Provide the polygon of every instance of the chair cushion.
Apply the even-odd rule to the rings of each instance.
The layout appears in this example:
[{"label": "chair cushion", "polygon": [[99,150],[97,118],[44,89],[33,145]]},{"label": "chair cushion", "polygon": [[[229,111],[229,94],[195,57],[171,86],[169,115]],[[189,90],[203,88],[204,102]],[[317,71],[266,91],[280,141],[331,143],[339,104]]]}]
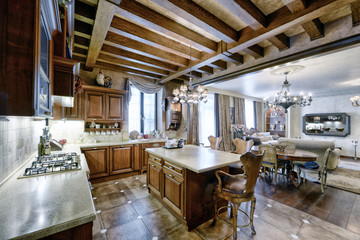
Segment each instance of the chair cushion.
[{"label": "chair cushion", "polygon": [[309,161],[305,163],[304,166],[305,168],[310,169],[318,169],[319,167],[319,165],[317,163],[312,161]]},{"label": "chair cushion", "polygon": [[224,176],[222,180],[223,187],[223,191],[224,191],[237,194],[242,194],[243,192],[246,188],[246,184],[247,180],[243,178],[233,178],[226,176]]}]

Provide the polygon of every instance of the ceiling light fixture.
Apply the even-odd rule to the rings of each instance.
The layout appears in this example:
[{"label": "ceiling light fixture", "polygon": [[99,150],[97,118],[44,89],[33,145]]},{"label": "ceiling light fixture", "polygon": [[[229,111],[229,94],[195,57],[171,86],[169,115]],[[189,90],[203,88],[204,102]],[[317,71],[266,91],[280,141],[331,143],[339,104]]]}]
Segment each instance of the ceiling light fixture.
[{"label": "ceiling light fixture", "polygon": [[360,97],[359,96],[355,96],[351,98],[350,97],[350,101],[351,101],[353,106],[356,107],[360,107]]},{"label": "ceiling light fixture", "polygon": [[[180,89],[176,87],[173,91],[173,95],[175,96],[173,100],[175,102],[180,102],[181,104],[185,103],[192,104],[196,104],[200,101],[201,101],[205,103],[209,100],[207,100],[208,90],[204,88],[204,86],[200,84],[197,86],[196,90],[194,89],[192,81],[192,76],[191,74],[192,70],[190,66],[189,81],[188,86],[185,84],[181,84]],[[191,45],[190,47],[190,59],[189,61],[191,65]]]},{"label": "ceiling light fixture", "polygon": [[300,65],[294,65],[290,66],[286,66],[282,68],[278,68],[270,72],[274,75],[285,75],[285,79],[282,85],[281,91],[277,93],[273,101],[269,101],[269,99],[268,98],[264,98],[265,104],[264,102],[265,108],[266,109],[273,109],[277,110],[284,109],[286,114],[288,112],[288,108],[292,106],[294,107],[298,106],[303,107],[308,106],[310,105],[312,101],[312,97],[310,93],[309,93],[308,97],[304,96],[301,92],[299,97],[290,95],[290,87],[291,85],[287,79],[287,75],[290,74],[297,72],[303,69],[304,67]]}]

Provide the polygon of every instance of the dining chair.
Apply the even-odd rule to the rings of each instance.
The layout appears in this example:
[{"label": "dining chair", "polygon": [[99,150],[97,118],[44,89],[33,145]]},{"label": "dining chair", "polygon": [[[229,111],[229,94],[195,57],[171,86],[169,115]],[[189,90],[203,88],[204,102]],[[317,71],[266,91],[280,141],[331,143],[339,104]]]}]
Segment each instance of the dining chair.
[{"label": "dining chair", "polygon": [[285,150],[295,150],[296,148],[296,147],[295,143],[288,141],[283,141],[281,142],[277,145],[285,146]]},{"label": "dining chair", "polygon": [[266,168],[268,168],[275,171],[275,185],[277,185],[277,177],[278,169],[282,169],[283,179],[285,182],[285,167],[286,163],[284,162],[279,162],[277,158],[277,154],[275,146],[264,144],[266,145],[260,145],[259,148],[259,152],[263,152],[264,150],[266,151],[263,159],[262,166],[263,168],[264,166],[264,178],[266,173]]},{"label": "dining chair", "polygon": [[[231,153],[234,153],[242,155],[246,153],[246,152],[250,152],[250,151],[254,144],[254,142],[252,139],[248,141],[243,140],[238,138],[234,138],[233,142],[236,148],[236,150]],[[243,165],[239,162],[234,164],[229,165],[229,173],[234,175],[235,174],[241,174],[245,171],[243,169]]]},{"label": "dining chair", "polygon": [[208,137],[208,139],[210,143],[210,148],[215,150],[219,150],[221,141],[222,141],[222,137],[221,136],[219,137],[215,137],[211,135],[211,136]]},{"label": "dining chair", "polygon": [[[237,239],[237,228],[245,227],[250,225],[253,234],[256,234],[255,228],[253,222],[254,210],[255,212],[256,199],[254,195],[254,188],[258,178],[261,165],[264,155],[264,153],[257,155],[247,151],[245,154],[241,155],[240,159],[245,169],[244,174],[236,175],[232,175],[220,170],[216,171],[215,174],[218,181],[214,190],[213,196],[215,213],[214,214],[213,225],[215,225],[218,218],[219,220],[233,227],[233,239]],[[233,216],[233,222],[231,223],[223,219],[220,215],[220,211],[226,208],[230,208]],[[238,211],[242,212],[247,217],[248,221],[246,224],[239,226],[237,222],[238,216]],[[251,201],[251,205],[250,214],[247,213],[240,208],[241,203]],[[217,208],[217,198],[219,197],[230,202],[230,206],[228,205]]]},{"label": "dining chair", "polygon": [[[327,179],[327,169],[328,163],[332,149],[330,148],[328,148],[325,152],[324,154],[323,161],[321,165],[319,170],[317,169],[307,169],[300,164],[297,164],[297,172],[300,180],[301,171],[302,172],[303,172],[304,178],[305,179],[306,177],[306,173],[304,172],[309,171],[317,171],[318,173],[318,180],[320,181],[321,187],[321,192],[324,193],[324,189],[327,188],[327,183],[326,185]],[[305,170],[303,171],[301,169],[306,169],[306,171]]]}]

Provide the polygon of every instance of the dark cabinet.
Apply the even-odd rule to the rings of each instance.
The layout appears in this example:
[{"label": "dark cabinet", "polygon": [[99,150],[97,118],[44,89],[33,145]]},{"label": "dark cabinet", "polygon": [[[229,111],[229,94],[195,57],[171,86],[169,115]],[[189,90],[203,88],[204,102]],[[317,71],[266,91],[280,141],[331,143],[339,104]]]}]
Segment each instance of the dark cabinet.
[{"label": "dark cabinet", "polygon": [[123,95],[115,94],[106,94],[106,119],[109,120],[123,120]]},{"label": "dark cabinet", "polygon": [[59,22],[59,14],[56,1],[51,1],[29,0],[27,1],[17,0],[7,1],[1,6],[0,15],[0,33],[1,37],[0,44],[0,73],[1,77],[0,82],[0,115],[27,116],[50,116],[52,111],[51,100],[52,64],[53,38],[54,32],[61,29]]},{"label": "dark cabinet", "polygon": [[162,169],[161,165],[157,162],[150,159],[149,158],[148,165],[148,169],[147,178],[148,186],[154,194],[158,195],[160,198],[161,194],[161,184],[162,180],[161,179],[162,173]]},{"label": "dark cabinet", "polygon": [[110,147],[110,174],[116,174],[121,173],[130,172],[134,170],[133,153],[133,149],[132,145],[125,145],[123,146],[118,146]]},{"label": "dark cabinet", "polygon": [[86,112],[85,119],[90,119],[105,120],[105,93],[99,92],[86,91],[85,94],[85,114]]},{"label": "dark cabinet", "polygon": [[65,116],[67,119],[74,120],[82,120],[83,118],[83,108],[83,93],[79,93],[74,95],[74,105],[72,108],[68,107],[65,108]]},{"label": "dark cabinet", "polygon": [[165,142],[159,142],[155,143],[145,143],[141,144],[141,163],[141,173],[143,173],[147,168],[147,159],[148,159],[147,155],[146,148],[156,148],[165,146]]},{"label": "dark cabinet", "polygon": [[82,151],[85,155],[86,159],[90,172],[90,179],[107,176],[109,175],[108,147],[100,147],[98,148],[88,148],[82,149]]},{"label": "dark cabinet", "polygon": [[182,214],[183,204],[183,188],[184,184],[182,183],[185,181],[174,172],[165,168],[164,169],[164,195],[163,197],[165,202],[177,212],[181,215]]}]

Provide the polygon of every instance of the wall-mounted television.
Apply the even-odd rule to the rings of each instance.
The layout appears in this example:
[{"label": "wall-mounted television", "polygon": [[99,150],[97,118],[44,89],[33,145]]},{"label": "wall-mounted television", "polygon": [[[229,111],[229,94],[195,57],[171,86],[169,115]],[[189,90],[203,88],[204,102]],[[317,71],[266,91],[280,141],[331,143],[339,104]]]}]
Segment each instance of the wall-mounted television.
[{"label": "wall-mounted television", "polygon": [[344,137],[350,134],[350,116],[345,113],[319,113],[317,114],[307,114],[303,116],[303,133],[307,135],[311,135],[330,136]]}]

